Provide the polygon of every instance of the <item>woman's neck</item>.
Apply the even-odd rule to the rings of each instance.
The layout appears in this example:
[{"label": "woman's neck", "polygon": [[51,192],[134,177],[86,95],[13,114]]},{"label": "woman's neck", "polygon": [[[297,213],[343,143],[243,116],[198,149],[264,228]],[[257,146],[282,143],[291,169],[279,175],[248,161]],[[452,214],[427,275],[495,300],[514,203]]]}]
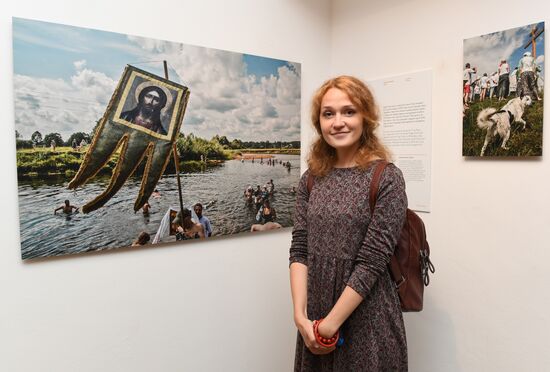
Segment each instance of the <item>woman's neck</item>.
[{"label": "woman's neck", "polygon": [[336,149],[336,159],[334,167],[339,168],[348,168],[356,166],[357,164],[355,159],[359,148],[359,144],[357,144],[346,148]]}]

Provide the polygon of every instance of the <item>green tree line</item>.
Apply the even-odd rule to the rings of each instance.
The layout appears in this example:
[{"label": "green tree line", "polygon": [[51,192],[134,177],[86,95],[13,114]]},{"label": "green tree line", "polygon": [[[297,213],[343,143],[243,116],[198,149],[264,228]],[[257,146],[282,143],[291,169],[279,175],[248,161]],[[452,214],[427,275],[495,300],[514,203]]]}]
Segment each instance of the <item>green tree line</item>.
[{"label": "green tree line", "polygon": [[[17,148],[22,150],[17,152],[17,164],[19,177],[28,177],[64,174],[68,177],[72,176],[79,168],[84,156],[85,151],[72,151],[73,140],[78,146],[84,139],[88,145],[94,137],[90,134],[79,132],[73,133],[65,142],[59,133],[49,133],[43,136],[38,130],[33,133],[30,140],[23,140],[16,130]],[[185,171],[194,171],[204,166],[206,161],[209,166],[214,166],[232,158],[234,151],[240,149],[262,149],[299,148],[299,141],[289,142],[250,141],[246,142],[237,139],[230,141],[224,136],[215,136],[209,140],[191,134],[187,135],[180,133],[176,144],[180,158],[181,169]],[[103,174],[109,174],[115,166],[119,153],[115,153],[113,157],[99,173]],[[63,149],[59,148],[54,151],[49,150],[52,141],[59,147],[65,146],[70,148]],[[136,174],[140,174],[143,170],[145,161],[136,169]],[[173,163],[169,162],[167,173],[173,172]],[[37,150],[24,150],[33,148]]]},{"label": "green tree line", "polygon": [[185,160],[202,160],[207,159],[226,160],[231,158],[231,153],[218,141],[214,138],[210,141],[196,136],[192,133],[186,136],[181,132],[177,142],[177,146],[180,157]]},{"label": "green tree line", "polygon": [[212,141],[216,141],[226,149],[267,149],[272,149],[291,148],[300,149],[300,141],[272,141],[274,142],[266,141],[243,141],[239,139],[235,139],[231,141],[228,140],[226,136],[221,136],[217,135],[212,138]]},{"label": "green tree line", "polygon": [[[184,158],[195,160],[199,160],[201,155],[216,159],[223,159],[228,156],[223,150],[256,149],[287,149],[289,148],[300,149],[300,141],[243,141],[239,139],[234,139],[231,141],[225,136],[216,135],[210,140],[195,136],[192,132],[187,137],[184,133],[180,133],[178,140],[178,149]],[[29,140],[22,139],[18,131],[16,131],[16,143],[17,149],[21,149],[37,147],[50,147],[53,141],[56,146],[73,146],[73,144],[80,145],[83,140],[88,144],[90,144],[97,126],[90,133],[80,132],[73,133],[65,142],[59,133],[49,133],[45,135],[36,130],[31,136]]]},{"label": "green tree line", "polygon": [[41,132],[35,131],[31,136],[30,140],[21,139],[21,137],[17,130],[16,132],[16,149],[25,149],[44,146],[46,147],[51,146],[52,142],[57,146],[71,146],[75,145],[77,146],[81,144],[83,140],[88,144],[91,143],[91,135],[87,133],[81,132],[73,133],[65,142],[59,133],[49,133],[43,136]]}]

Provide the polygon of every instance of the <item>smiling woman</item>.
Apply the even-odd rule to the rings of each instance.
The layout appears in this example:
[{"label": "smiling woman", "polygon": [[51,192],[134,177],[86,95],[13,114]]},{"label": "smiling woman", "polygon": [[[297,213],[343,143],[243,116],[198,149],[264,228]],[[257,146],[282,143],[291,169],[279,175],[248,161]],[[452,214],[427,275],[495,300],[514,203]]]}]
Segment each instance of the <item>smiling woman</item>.
[{"label": "smiling woman", "polygon": [[[356,78],[348,76],[340,76],[326,82],[317,92],[312,102],[311,115],[312,123],[320,137],[314,142],[308,162],[310,170],[316,175],[321,176],[326,175],[331,168],[346,166],[346,163],[352,162],[364,169],[370,165],[372,159],[378,158],[389,160],[389,152],[374,133],[379,124],[379,113],[372,94],[366,85]],[[336,164],[337,159],[340,164]]]},{"label": "smiling woman", "polygon": [[[354,371],[358,369],[372,371],[407,371],[407,349],[403,319],[397,293],[387,267],[404,222],[407,204],[404,180],[400,170],[392,164],[387,165],[381,176],[374,211],[369,207],[369,193],[376,164],[388,159],[388,152],[373,131],[378,124],[378,115],[372,94],[365,84],[353,77],[343,76],[328,81],[317,91],[312,104],[312,122],[319,135],[309,158],[309,170],[302,176],[297,195],[294,227],[290,252],[290,277],[295,323],[299,332],[296,348],[295,371]],[[343,346],[336,348],[337,342],[343,334]]]},{"label": "smiling woman", "polygon": [[325,94],[322,99],[321,106],[320,125],[322,136],[328,144],[338,152],[338,164],[334,166],[341,167],[346,167],[354,164],[354,155],[360,145],[360,141],[363,131],[363,126],[362,117],[358,110],[345,92],[337,88],[330,88]]}]

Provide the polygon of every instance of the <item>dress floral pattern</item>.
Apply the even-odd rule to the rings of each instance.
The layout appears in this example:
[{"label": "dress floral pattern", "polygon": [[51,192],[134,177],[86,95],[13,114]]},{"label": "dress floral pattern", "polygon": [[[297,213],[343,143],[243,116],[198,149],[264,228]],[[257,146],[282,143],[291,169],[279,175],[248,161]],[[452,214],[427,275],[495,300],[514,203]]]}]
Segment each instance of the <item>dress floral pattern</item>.
[{"label": "dress floral pattern", "polygon": [[309,352],[298,332],[295,361],[295,371],[339,371],[343,372],[378,371],[407,371],[407,348],[404,324],[398,297],[387,266],[405,220],[407,201],[402,173],[394,164],[388,164],[381,177],[375,209],[372,219],[369,204],[369,190],[375,163],[366,170],[355,168],[334,168],[327,176],[315,178],[311,195],[307,189],[308,170],[304,173],[300,181],[296,203],[295,220],[290,251],[290,263],[298,262],[308,266],[307,311],[309,320],[318,319],[327,315],[345,288],[349,286],[361,295],[364,299],[342,326],[340,330],[345,340],[343,345],[330,354],[318,356]]}]

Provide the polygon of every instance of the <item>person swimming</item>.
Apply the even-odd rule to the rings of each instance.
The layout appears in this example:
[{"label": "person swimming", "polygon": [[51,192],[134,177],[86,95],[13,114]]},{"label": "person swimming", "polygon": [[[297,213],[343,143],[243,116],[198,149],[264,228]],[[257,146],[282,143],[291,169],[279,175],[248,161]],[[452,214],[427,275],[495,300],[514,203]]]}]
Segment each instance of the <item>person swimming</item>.
[{"label": "person swimming", "polygon": [[137,239],[132,243],[132,246],[141,246],[147,244],[150,240],[150,234],[144,231],[143,230],[139,235]]},{"label": "person swimming", "polygon": [[268,193],[271,197],[273,195],[274,191],[274,184],[272,179],[269,179],[271,180],[267,182],[267,187]]},{"label": "person swimming", "polygon": [[264,223],[270,222],[274,222],[276,218],[276,213],[275,209],[271,206],[269,200],[264,200],[262,206],[258,211],[256,218],[257,221],[266,224]]},{"label": "person swimming", "polygon": [[176,232],[176,240],[203,239],[205,238],[204,229],[203,225],[192,220],[192,215],[190,210],[185,207],[182,211],[177,213],[176,217],[173,222],[173,227]]},{"label": "person swimming", "polygon": [[253,200],[253,196],[254,192],[252,186],[248,186],[248,187],[244,192],[244,197],[247,203],[250,204],[251,204]]},{"label": "person swimming", "polygon": [[258,210],[261,208],[261,207],[263,203],[263,199],[261,194],[259,194],[254,196],[254,200],[253,200],[257,211]]},{"label": "person swimming", "polygon": [[268,190],[267,185],[264,185],[262,191],[261,190],[261,195],[263,200],[268,200],[270,195],[270,192]]},{"label": "person swimming", "polygon": [[275,229],[282,228],[282,225],[276,222],[268,222],[264,224],[253,224],[251,227],[251,232],[260,231],[272,230]]},{"label": "person swimming", "polygon": [[57,214],[57,210],[58,211],[62,210],[64,214],[70,214],[74,211],[73,210],[76,212],[79,208],[74,206],[70,204],[69,200],[65,200],[64,204],[54,210],[54,214]]},{"label": "person swimming", "polygon": [[144,216],[149,216],[150,205],[148,201],[148,199],[143,206],[142,209],[142,211]]},{"label": "person swimming", "polygon": [[206,206],[205,204],[204,209],[210,208],[211,207],[217,203],[217,199],[213,199],[215,200],[212,200],[206,203]]}]

